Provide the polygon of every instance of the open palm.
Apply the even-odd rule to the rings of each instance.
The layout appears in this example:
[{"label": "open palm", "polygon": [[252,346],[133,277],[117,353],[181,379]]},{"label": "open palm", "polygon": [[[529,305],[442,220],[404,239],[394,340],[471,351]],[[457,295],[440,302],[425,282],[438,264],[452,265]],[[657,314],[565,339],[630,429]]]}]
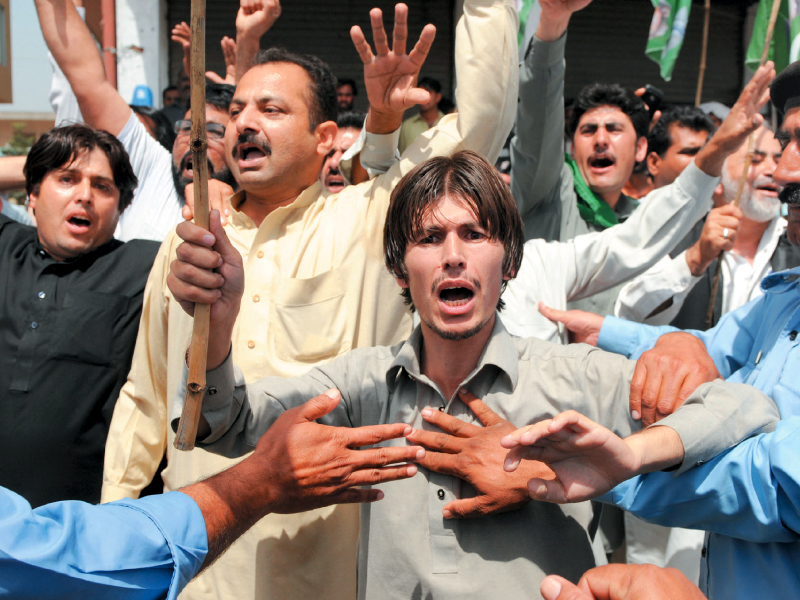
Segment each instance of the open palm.
[{"label": "open palm", "polygon": [[435,27],[429,24],[425,26],[418,41],[411,52],[407,55],[406,48],[408,31],[407,24],[408,7],[404,4],[398,4],[395,9],[395,20],[392,49],[389,48],[388,39],[384,28],[381,10],[376,8],[369,12],[375,48],[374,54],[359,25],[351,28],[351,37],[364,66],[364,81],[371,109],[379,113],[388,114],[401,113],[416,104],[427,102],[430,96],[426,90],[416,87],[417,78],[435,37]]}]

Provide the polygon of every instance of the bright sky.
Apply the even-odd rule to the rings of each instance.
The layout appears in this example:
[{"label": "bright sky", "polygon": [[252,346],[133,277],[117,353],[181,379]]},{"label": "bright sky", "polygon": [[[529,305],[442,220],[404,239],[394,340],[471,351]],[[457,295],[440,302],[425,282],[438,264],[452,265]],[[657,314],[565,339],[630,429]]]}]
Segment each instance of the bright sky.
[{"label": "bright sky", "polygon": [[42,36],[33,2],[29,0],[10,0],[11,20],[11,44],[13,91],[13,104],[0,104],[0,112],[34,112],[53,113],[48,100],[48,96],[52,74],[52,70],[47,58],[47,50]]}]

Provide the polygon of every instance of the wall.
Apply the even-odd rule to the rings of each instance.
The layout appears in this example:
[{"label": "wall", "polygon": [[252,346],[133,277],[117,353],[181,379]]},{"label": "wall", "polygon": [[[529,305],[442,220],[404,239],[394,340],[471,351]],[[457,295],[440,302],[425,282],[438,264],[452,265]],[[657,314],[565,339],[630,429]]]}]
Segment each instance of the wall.
[{"label": "wall", "polygon": [[116,0],[117,68],[118,91],[127,102],[131,101],[134,89],[138,85],[147,85],[152,90],[155,107],[161,108],[161,90],[168,85],[168,37],[166,0]]}]

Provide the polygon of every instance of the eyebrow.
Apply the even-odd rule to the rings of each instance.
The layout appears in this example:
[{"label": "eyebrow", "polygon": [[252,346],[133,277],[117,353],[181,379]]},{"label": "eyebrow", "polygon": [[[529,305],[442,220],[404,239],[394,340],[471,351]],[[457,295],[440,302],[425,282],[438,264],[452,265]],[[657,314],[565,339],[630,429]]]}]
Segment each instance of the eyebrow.
[{"label": "eyebrow", "polygon": [[678,151],[678,154],[691,155],[695,155],[701,150],[703,146],[687,146]]}]

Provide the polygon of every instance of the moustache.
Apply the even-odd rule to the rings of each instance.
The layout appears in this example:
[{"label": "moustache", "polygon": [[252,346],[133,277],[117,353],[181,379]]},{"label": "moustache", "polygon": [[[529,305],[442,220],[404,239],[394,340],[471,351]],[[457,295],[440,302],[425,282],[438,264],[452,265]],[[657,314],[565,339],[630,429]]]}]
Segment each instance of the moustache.
[{"label": "moustache", "polygon": [[239,149],[242,144],[249,144],[255,146],[261,150],[267,155],[271,155],[271,147],[267,140],[254,133],[245,133],[238,136],[237,140],[232,149],[231,152],[233,159],[239,159]]},{"label": "moustache", "polygon": [[778,196],[780,202],[788,204],[800,204],[800,184],[787,184],[781,191]]},{"label": "moustache", "polygon": [[[432,283],[431,288],[431,293],[435,294],[438,287],[444,282],[448,280],[453,279],[445,274],[441,274],[436,277]],[[467,282],[474,288],[475,292],[479,291],[482,287],[480,281],[473,277],[472,277],[465,274],[458,277],[458,278]]]}]

